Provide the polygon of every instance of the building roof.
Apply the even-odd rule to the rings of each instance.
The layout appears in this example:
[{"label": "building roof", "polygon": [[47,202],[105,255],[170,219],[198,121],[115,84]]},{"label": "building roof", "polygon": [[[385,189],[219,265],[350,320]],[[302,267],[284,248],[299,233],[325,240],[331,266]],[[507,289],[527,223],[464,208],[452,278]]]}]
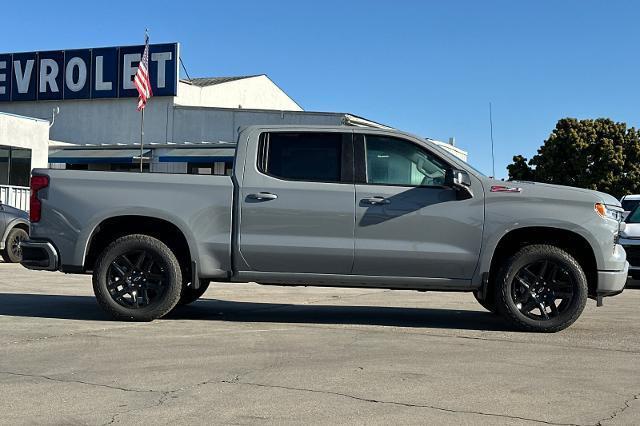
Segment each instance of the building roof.
[{"label": "building roof", "polygon": [[257,75],[238,76],[216,77],[208,77],[188,79],[181,79],[180,81],[184,83],[189,84],[200,87],[212,86],[215,85],[234,81],[256,77],[262,75],[261,73]]},{"label": "building roof", "polygon": [[6,112],[0,111],[0,115],[5,116],[12,117],[20,119],[30,120],[31,121],[46,122],[48,123],[50,121],[43,119],[22,115]]}]

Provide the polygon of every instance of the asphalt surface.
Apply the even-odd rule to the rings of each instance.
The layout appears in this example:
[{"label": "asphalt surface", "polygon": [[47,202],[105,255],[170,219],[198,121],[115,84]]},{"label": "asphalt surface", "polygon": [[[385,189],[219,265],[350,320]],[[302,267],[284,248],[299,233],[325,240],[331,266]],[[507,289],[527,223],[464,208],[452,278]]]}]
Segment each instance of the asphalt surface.
[{"label": "asphalt surface", "polygon": [[606,300],[602,309],[590,301],[581,319],[565,332],[544,335],[509,331],[498,317],[484,311],[469,294],[291,287],[268,287],[251,284],[213,284],[201,301],[178,309],[167,318],[150,323],[111,322],[99,309],[92,294],[90,277],[28,271],[16,265],[0,264],[0,424],[9,424],[391,424],[580,424],[640,424],[640,289],[627,289],[623,294]]}]

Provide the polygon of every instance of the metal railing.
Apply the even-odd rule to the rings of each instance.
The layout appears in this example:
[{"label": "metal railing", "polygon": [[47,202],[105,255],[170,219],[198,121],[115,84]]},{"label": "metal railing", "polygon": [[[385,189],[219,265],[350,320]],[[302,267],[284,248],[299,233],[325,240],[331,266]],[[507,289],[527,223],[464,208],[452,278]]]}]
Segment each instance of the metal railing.
[{"label": "metal railing", "polygon": [[15,186],[5,185],[0,185],[0,201],[2,204],[9,205],[16,208],[27,211],[29,210],[30,187]]}]

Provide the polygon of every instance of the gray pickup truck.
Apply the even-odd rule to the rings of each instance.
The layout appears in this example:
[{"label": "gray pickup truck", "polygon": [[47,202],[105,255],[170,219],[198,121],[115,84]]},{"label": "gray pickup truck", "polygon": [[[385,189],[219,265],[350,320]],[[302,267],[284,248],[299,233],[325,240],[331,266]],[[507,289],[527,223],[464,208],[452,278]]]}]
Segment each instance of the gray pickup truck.
[{"label": "gray pickup truck", "polygon": [[622,210],[619,201],[605,193],[538,183],[495,181],[431,142],[402,132],[351,127],[252,126],[240,132],[232,176],[118,173],[35,169],[32,176],[31,239],[23,244],[23,265],[32,269],[93,274],[93,287],[100,306],[117,319],[147,321],[164,316],[178,304],[188,304],[202,295],[211,281],[254,282],[262,284],[349,287],[472,292],[485,308],[499,314],[518,329],[551,332],[566,328],[579,317],[589,297],[599,301],[624,290],[628,269],[625,252],[618,242]]}]

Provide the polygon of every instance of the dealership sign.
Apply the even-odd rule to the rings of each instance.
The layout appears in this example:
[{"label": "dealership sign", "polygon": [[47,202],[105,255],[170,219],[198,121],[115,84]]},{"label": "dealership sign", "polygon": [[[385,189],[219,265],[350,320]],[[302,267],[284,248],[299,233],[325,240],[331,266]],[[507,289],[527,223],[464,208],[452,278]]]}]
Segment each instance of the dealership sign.
[{"label": "dealership sign", "polygon": [[[0,101],[21,101],[137,97],[138,93],[132,81],[145,46],[132,46],[6,54],[0,54]],[[149,73],[154,96],[176,96],[178,77],[178,43],[149,45]]]}]

